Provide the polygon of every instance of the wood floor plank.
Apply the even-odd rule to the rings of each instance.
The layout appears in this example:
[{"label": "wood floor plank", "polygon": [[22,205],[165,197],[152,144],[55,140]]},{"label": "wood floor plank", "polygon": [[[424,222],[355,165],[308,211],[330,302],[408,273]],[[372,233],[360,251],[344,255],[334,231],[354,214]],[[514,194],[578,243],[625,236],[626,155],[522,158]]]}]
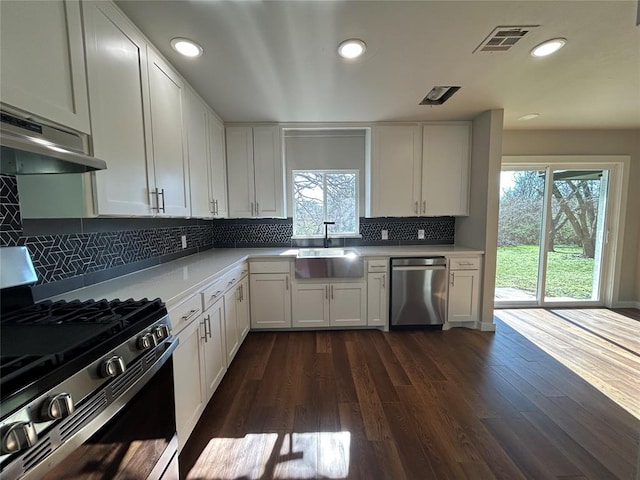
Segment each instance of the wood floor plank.
[{"label": "wood floor plank", "polygon": [[[496,333],[457,329],[446,332],[399,332],[361,331],[250,333],[180,455],[180,476],[182,480],[332,478],[373,480],[402,479],[499,479],[503,480],[544,479],[635,480],[640,437],[640,421],[507,323],[499,321]],[[593,340],[571,345],[569,332],[556,332],[548,325],[540,332],[543,340],[563,344],[557,353],[566,355],[583,370],[595,359],[612,369],[593,374],[623,390],[625,381],[614,377],[629,368],[628,357],[616,363],[604,354],[576,361],[581,346],[601,345]]]},{"label": "wood floor plank", "polygon": [[[637,400],[640,396],[640,384],[637,380],[640,369],[640,357],[633,354],[605,340],[569,323],[559,319],[554,315],[541,309],[530,310],[501,310],[496,314],[503,321],[534,342],[546,352],[603,392],[640,420],[640,404]],[[622,383],[615,382],[622,379]]]}]

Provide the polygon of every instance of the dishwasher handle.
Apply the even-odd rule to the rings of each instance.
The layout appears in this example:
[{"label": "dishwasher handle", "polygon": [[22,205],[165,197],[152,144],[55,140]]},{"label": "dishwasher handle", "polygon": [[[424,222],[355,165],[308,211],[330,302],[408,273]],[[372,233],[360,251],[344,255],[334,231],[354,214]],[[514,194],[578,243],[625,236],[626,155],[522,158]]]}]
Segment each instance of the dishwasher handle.
[{"label": "dishwasher handle", "polygon": [[434,257],[403,257],[391,258],[391,268],[410,266],[417,266],[421,267],[428,266],[442,266],[446,267],[447,263],[446,257],[438,256]]},{"label": "dishwasher handle", "polygon": [[442,270],[446,270],[446,265],[424,265],[422,266],[396,266],[392,267],[392,271],[421,271]]}]

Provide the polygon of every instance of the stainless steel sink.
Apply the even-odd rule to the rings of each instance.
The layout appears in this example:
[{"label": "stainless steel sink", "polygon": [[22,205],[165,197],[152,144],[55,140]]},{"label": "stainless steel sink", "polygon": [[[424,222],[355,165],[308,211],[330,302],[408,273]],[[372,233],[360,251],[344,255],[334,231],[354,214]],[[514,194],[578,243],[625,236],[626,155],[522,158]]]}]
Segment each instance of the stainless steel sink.
[{"label": "stainless steel sink", "polygon": [[359,278],[364,276],[364,260],[355,249],[341,248],[308,248],[306,249],[300,249],[295,260],[295,272],[296,278],[308,279],[313,278]]},{"label": "stainless steel sink", "polygon": [[353,257],[358,256],[357,251],[353,249],[335,248],[303,248],[299,249],[297,257],[302,258],[312,257],[316,258],[320,257],[324,258],[335,257]]}]

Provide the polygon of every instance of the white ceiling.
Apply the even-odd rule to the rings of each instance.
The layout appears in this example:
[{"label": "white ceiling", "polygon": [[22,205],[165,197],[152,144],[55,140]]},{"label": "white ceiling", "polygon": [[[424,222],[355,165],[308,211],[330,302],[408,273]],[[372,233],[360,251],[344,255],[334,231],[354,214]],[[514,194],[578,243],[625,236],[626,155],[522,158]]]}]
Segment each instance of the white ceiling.
[{"label": "white ceiling", "polygon": [[[504,108],[506,129],[544,129],[640,128],[640,27],[636,26],[638,7],[637,1],[556,1],[312,1],[121,0],[117,3],[226,122],[355,122],[471,119],[484,110]],[[496,26],[540,25],[505,53],[471,53]],[[365,41],[368,49],[363,59],[349,63],[336,56],[337,43],[353,36]],[[445,105],[432,107],[418,105],[433,85],[458,85],[462,87]],[[197,59],[185,59],[170,49],[170,39],[179,36],[189,37],[204,46],[204,55]],[[568,44],[551,58],[532,58],[529,53],[536,44],[554,37],[566,37]],[[517,117],[533,112],[541,114],[536,120],[518,121]]]}]

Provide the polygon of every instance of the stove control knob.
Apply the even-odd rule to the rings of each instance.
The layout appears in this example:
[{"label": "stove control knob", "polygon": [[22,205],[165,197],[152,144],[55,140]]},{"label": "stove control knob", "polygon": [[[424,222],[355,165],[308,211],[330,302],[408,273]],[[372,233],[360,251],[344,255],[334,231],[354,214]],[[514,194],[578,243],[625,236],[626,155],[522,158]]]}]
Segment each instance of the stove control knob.
[{"label": "stove control knob", "polygon": [[165,325],[160,325],[156,327],[155,326],[154,333],[155,335],[158,340],[161,340],[166,338],[169,337],[170,333],[169,327]]},{"label": "stove control knob", "polygon": [[138,337],[137,342],[137,348],[140,350],[148,350],[152,348],[157,345],[156,338],[152,333],[147,333]]},{"label": "stove control knob", "polygon": [[44,421],[64,419],[74,412],[75,408],[71,395],[64,393],[59,394],[49,398],[43,404],[41,412],[41,417]]},{"label": "stove control knob", "polygon": [[32,422],[15,422],[3,427],[1,433],[1,441],[0,450],[2,454],[11,454],[32,446],[37,442],[37,432]]},{"label": "stove control knob", "polygon": [[117,376],[125,372],[126,366],[124,361],[121,356],[115,355],[108,359],[103,362],[100,369],[100,373],[102,377],[107,378],[112,378]]}]

